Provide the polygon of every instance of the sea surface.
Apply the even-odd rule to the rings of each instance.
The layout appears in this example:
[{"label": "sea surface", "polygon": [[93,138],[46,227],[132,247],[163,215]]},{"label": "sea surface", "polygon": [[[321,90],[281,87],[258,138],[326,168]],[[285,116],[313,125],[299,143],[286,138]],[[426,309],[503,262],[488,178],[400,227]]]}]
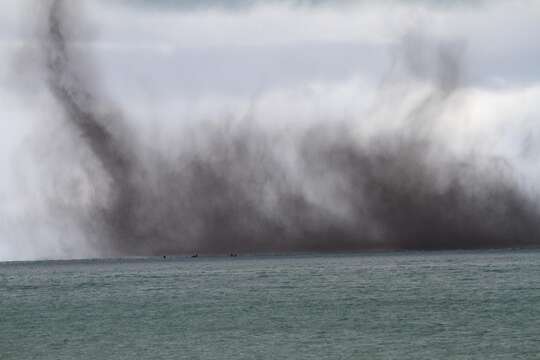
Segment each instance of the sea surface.
[{"label": "sea surface", "polygon": [[204,257],[193,259],[189,257],[7,263],[0,264],[0,359],[332,359],[540,359],[540,251],[473,251],[469,252],[413,252],[328,255]]}]

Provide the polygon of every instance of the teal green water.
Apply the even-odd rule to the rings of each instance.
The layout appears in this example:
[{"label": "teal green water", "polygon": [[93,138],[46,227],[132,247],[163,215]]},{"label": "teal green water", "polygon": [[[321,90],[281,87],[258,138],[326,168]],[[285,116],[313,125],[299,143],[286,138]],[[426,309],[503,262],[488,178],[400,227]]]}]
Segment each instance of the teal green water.
[{"label": "teal green water", "polygon": [[391,253],[359,255],[248,257],[231,258],[98,260],[94,261],[45,262],[0,264],[0,359],[519,359],[540,359],[540,252],[497,251],[486,252]]}]

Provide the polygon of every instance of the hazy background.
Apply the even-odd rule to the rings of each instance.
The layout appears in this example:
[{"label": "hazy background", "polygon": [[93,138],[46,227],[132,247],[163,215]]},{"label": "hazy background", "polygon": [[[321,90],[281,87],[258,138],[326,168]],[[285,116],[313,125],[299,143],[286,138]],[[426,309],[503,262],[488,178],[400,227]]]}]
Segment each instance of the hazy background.
[{"label": "hazy background", "polygon": [[[183,153],[190,127],[248,118],[266,131],[298,133],[312,125],[343,121],[353,124],[360,137],[400,128],[415,104],[438,85],[433,82],[441,77],[440,49],[449,49],[460,64],[450,99],[436,109],[438,121],[431,136],[457,155],[499,157],[513,167],[522,190],[532,199],[538,198],[540,116],[540,4],[536,1],[437,2],[423,1],[178,1],[92,1],[81,1],[80,24],[73,32],[82,60],[93,64],[87,80],[100,89],[99,95],[125,115],[140,146],[142,159],[147,147],[171,159]],[[45,85],[39,52],[40,14],[46,6],[44,2],[25,0],[0,4],[0,94],[0,260],[101,256],[107,253],[99,243],[99,230],[89,231],[80,214],[107,203],[107,196],[94,169],[92,156],[65,127],[62,112]],[[281,158],[286,165],[295,161],[286,150]]]}]

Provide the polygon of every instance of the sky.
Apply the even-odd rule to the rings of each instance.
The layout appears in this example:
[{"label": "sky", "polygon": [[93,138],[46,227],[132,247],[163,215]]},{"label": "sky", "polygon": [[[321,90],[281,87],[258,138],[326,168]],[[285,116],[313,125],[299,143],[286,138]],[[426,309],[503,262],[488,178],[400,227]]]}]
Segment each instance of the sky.
[{"label": "sky", "polygon": [[[247,119],[269,133],[301,133],[312,125],[321,126],[346,121],[359,139],[405,127],[412,109],[436,88],[451,95],[428,115],[438,120],[430,126],[430,137],[457,157],[494,156],[511,165],[522,190],[531,200],[540,196],[538,164],[540,133],[540,2],[532,0],[514,1],[300,1],[120,1],[83,0],[65,21],[71,33],[70,46],[85,66],[83,75],[102,102],[122,113],[137,139],[142,159],[147,147],[169,159],[183,155],[190,143],[185,136],[195,136],[188,129]],[[42,66],[41,44],[47,9],[47,1],[23,0],[0,3],[0,123],[0,260],[88,257],[109,255],[90,232],[82,225],[78,210],[89,213],[97,206],[107,206],[107,194],[93,168],[92,154],[66,129],[61,108],[49,91]],[[289,174],[295,174],[294,155],[284,150],[280,157]],[[316,192],[313,182],[304,191]],[[323,195],[313,202],[325,202]]]}]

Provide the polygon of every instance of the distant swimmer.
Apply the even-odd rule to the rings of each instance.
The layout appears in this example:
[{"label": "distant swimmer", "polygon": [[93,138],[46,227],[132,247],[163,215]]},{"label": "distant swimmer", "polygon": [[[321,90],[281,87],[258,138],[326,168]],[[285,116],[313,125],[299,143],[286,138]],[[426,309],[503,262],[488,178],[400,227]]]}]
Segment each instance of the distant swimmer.
[{"label": "distant swimmer", "polygon": [[235,253],[231,253],[230,256],[231,257],[236,257],[239,255]]},{"label": "distant swimmer", "polygon": [[163,255],[163,259],[166,259],[166,255]]}]

